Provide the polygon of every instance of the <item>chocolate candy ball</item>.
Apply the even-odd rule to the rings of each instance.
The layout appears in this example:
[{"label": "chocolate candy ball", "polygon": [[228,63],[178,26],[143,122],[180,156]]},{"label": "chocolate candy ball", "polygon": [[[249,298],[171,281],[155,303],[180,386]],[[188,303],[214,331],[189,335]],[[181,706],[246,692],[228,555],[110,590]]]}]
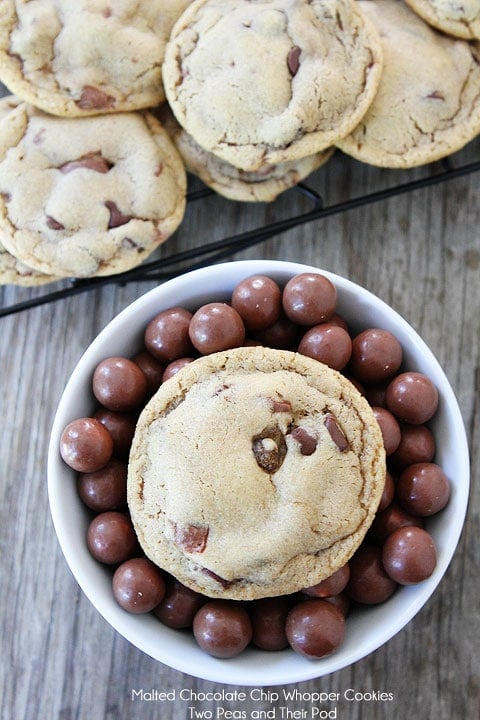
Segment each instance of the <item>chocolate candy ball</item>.
[{"label": "chocolate candy ball", "polygon": [[127,464],[115,458],[111,458],[109,462],[102,468],[94,472],[79,474],[77,481],[77,490],[81,499],[87,507],[97,512],[101,512],[109,510],[118,510],[126,507],[127,501]]},{"label": "chocolate candy ball", "polygon": [[350,336],[348,324],[345,319],[337,313],[333,313],[328,319],[328,324],[337,326],[342,328],[347,332],[348,332]]},{"label": "chocolate candy ball", "polygon": [[112,436],[113,444],[113,455],[118,458],[127,459],[129,454],[131,445],[136,427],[137,415],[132,413],[124,413],[112,411],[105,408],[101,408],[94,414],[94,418],[103,424]]},{"label": "chocolate candy ball", "polygon": [[147,395],[147,380],[144,374],[137,364],[127,358],[115,356],[105,359],[98,364],[93,374],[92,387],[95,397],[105,408],[114,411],[128,412],[140,407],[145,402]]},{"label": "chocolate candy ball", "polygon": [[263,275],[255,275],[244,280],[237,284],[233,291],[231,301],[232,306],[242,317],[245,327],[249,331],[257,331],[268,327],[277,321],[280,315],[282,306],[282,293],[277,283],[272,279]]},{"label": "chocolate candy ball", "polygon": [[422,519],[407,512],[394,501],[383,510],[377,513],[369,531],[370,535],[375,542],[382,544],[390,534],[400,527],[411,526],[423,527]]},{"label": "chocolate candy ball", "polygon": [[267,597],[252,601],[248,606],[248,611],[251,619],[253,632],[252,639],[253,644],[264,650],[273,651],[278,651],[288,647],[288,642],[285,627],[287,616],[292,606],[292,599],[287,596],[280,596],[278,597]]},{"label": "chocolate candy ball", "polygon": [[384,444],[385,452],[387,456],[391,455],[397,449],[401,439],[401,433],[400,426],[394,415],[384,408],[380,407],[372,407],[373,414],[379,425],[382,435]]},{"label": "chocolate candy ball", "polygon": [[164,597],[158,606],[154,610],[154,614],[160,619],[162,623],[172,628],[184,628],[191,627],[196,613],[202,605],[206,602],[207,598],[199,593],[192,590],[184,585],[173,577],[166,580],[166,591]]},{"label": "chocolate candy ball", "polygon": [[60,453],[65,463],[75,470],[82,472],[93,472],[105,466],[111,457],[113,449],[113,441],[109,432],[98,420],[88,417],[77,419],[68,424],[61,435],[60,444]]},{"label": "chocolate candy ball", "polygon": [[165,364],[161,362],[150,353],[147,351],[142,351],[133,357],[132,361],[138,365],[144,374],[147,380],[148,395],[150,396],[154,394],[159,387],[162,381]]},{"label": "chocolate candy ball", "polygon": [[412,424],[422,424],[428,421],[436,412],[438,405],[438,392],[431,380],[421,373],[415,372],[406,372],[398,375],[388,385],[385,396],[386,407],[401,421]]},{"label": "chocolate candy ball", "polygon": [[301,591],[305,594],[311,597],[316,597],[323,598],[336,595],[342,592],[345,588],[348,582],[350,575],[350,571],[348,563],[347,563],[326,579],[311,587],[305,588]]},{"label": "chocolate candy ball", "polygon": [[373,407],[385,407],[385,394],[388,381],[376,384],[369,384],[365,386],[365,396],[369,403]]},{"label": "chocolate candy ball", "polygon": [[137,538],[130,519],[124,514],[119,512],[104,512],[96,516],[91,522],[87,531],[87,547],[94,558],[105,564],[118,564],[132,557],[138,549]]},{"label": "chocolate candy ball", "polygon": [[331,653],[342,643],[345,633],[345,619],[343,613],[333,604],[321,599],[308,599],[294,606],[287,617],[286,626],[286,634],[290,645],[294,651],[309,658],[319,658]]},{"label": "chocolate candy ball", "polygon": [[245,338],[245,328],[242,318],[236,310],[225,303],[215,302],[204,305],[195,312],[189,325],[189,334],[192,344],[200,353],[204,355],[241,346]]},{"label": "chocolate candy ball", "polygon": [[177,374],[177,372],[185,366],[193,361],[193,358],[189,357],[184,357],[173,361],[166,366],[163,375],[162,381],[164,382],[170,378]]},{"label": "chocolate candy ball", "polygon": [[231,600],[210,600],[197,611],[193,623],[193,634],[199,646],[210,655],[220,658],[231,658],[241,653],[251,641],[252,635],[252,625],[247,612],[241,604]]},{"label": "chocolate candy ball", "polygon": [[408,585],[415,584],[424,580],[432,574],[435,568],[437,559],[436,549],[432,538],[428,532],[421,528],[413,527],[404,527],[398,529],[387,538],[382,549],[382,562],[387,573],[394,581],[402,585]]},{"label": "chocolate candy ball", "polygon": [[345,618],[348,614],[350,609],[350,600],[346,594],[343,592],[336,595],[325,597],[324,600],[332,604],[340,610]]},{"label": "chocolate candy ball", "polygon": [[408,466],[400,476],[396,488],[396,495],[399,503],[409,513],[423,517],[432,515],[443,509],[448,502],[450,495],[450,484],[448,479],[441,467],[434,463],[418,463]]},{"label": "chocolate candy ball", "polygon": [[394,464],[396,468],[402,468],[420,462],[429,462],[433,460],[436,450],[435,439],[430,429],[424,425],[411,425],[400,423],[401,437],[399,445],[394,453],[390,456],[390,462]]},{"label": "chocolate candy ball", "polygon": [[352,343],[348,332],[340,326],[327,323],[322,323],[311,328],[305,333],[301,339],[297,350],[304,355],[311,357],[323,363],[336,370],[342,370],[347,364],[351,355]]},{"label": "chocolate candy ball", "polygon": [[380,512],[386,509],[392,502],[394,497],[395,491],[395,484],[392,476],[390,472],[386,471],[385,483],[381,498],[376,512]]},{"label": "chocolate candy ball", "polygon": [[389,331],[383,329],[371,328],[360,333],[352,340],[352,352],[350,362],[350,370],[359,381],[366,383],[380,383],[398,371],[402,362],[403,352],[401,345],[395,336]]},{"label": "chocolate candy ball", "polygon": [[296,345],[299,333],[298,326],[290,320],[282,313],[277,321],[272,325],[264,330],[258,331],[252,334],[252,340],[259,344],[276,349],[293,349]]},{"label": "chocolate candy ball", "polygon": [[335,312],[337,297],[337,290],[330,280],[321,274],[307,272],[296,275],[287,282],[283,291],[282,301],[284,312],[291,321],[300,325],[311,326],[327,321]]},{"label": "chocolate candy ball", "polygon": [[376,546],[365,544],[358,549],[350,561],[350,579],[346,588],[346,593],[352,600],[364,604],[376,604],[384,602],[393,594],[397,586],[396,582],[387,574],[382,562],[382,550]]},{"label": "chocolate candy ball", "polygon": [[150,612],[162,601],[165,591],[165,581],[159,568],[148,559],[141,557],[127,560],[118,567],[114,574],[112,584],[114,597],[121,607],[131,613],[138,614]]},{"label": "chocolate candy ball", "polygon": [[161,362],[168,363],[178,358],[191,355],[193,350],[188,331],[192,313],[182,307],[173,307],[159,313],[148,323],[144,336],[145,346],[150,353]]}]

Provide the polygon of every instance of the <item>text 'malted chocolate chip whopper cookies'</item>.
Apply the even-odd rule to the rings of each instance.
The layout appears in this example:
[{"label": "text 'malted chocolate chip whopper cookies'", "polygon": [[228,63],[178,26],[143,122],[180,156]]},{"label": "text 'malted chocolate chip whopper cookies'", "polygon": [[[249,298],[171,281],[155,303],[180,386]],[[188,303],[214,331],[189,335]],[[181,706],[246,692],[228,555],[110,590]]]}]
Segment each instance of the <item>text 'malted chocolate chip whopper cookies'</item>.
[{"label": "text 'malted chocolate chip whopper cookies'", "polygon": [[131,450],[128,480],[128,502],[134,526],[145,555],[186,585],[209,596],[245,599],[286,594],[318,583],[344,565],[359,546],[372,521],[383,490],[385,478],[385,455],[381,432],[368,403],[345,377],[319,362],[294,352],[258,347],[244,347],[212,354],[193,361],[162,385],[140,416]]}]

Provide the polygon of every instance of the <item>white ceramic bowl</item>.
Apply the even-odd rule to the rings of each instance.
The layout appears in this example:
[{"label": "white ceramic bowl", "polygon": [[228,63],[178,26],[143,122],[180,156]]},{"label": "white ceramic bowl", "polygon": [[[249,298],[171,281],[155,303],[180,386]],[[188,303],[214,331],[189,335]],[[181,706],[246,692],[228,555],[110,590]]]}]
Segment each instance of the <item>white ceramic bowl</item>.
[{"label": "white ceramic bowl", "polygon": [[[352,282],[328,272],[300,264],[279,261],[256,260],[227,263],[197,270],[169,281],[142,296],[113,319],[91,344],[79,361],[62,395],[52,429],[48,461],[48,486],[51,511],[56,532],[66,560],[83,591],[105,619],[136,647],[161,662],[187,674],[222,683],[250,686],[265,686],[291,683],[322,676],[345,667],[374,651],[396,634],[422,607],[434,591],[446,570],[457,545],[466,512],[469,484],[468,448],[462,419],[455,396],[445,375],[433,354],[409,324],[384,302]],[[439,389],[440,405],[432,426],[437,442],[436,462],[442,466],[452,485],[451,500],[443,511],[429,520],[428,525],[437,547],[438,563],[432,576],[420,584],[401,588],[385,603],[352,614],[348,617],[346,638],[341,647],[331,655],[315,661],[309,660],[289,650],[271,653],[250,648],[236,658],[224,660],[211,657],[199,649],[191,635],[166,628],[153,615],[132,615],[121,609],[113,598],[111,586],[111,573],[89,555],[85,541],[89,515],[77,496],[75,473],[64,464],[59,455],[59,440],[64,427],[72,420],[92,413],[94,402],[90,387],[93,370],[100,360],[113,355],[131,356],[141,348],[144,329],[151,318],[161,310],[177,305],[195,309],[207,301],[228,299],[234,286],[242,279],[256,273],[266,274],[283,284],[293,275],[307,271],[321,272],[334,282],[338,291],[338,310],[355,330],[372,327],[386,328],[394,333],[404,348],[405,367],[425,373]]]}]

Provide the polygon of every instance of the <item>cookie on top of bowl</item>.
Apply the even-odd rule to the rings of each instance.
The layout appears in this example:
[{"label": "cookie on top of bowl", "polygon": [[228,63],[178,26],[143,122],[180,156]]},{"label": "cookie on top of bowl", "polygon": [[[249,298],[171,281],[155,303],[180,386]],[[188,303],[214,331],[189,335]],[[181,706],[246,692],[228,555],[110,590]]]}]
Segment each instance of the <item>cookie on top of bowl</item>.
[{"label": "cookie on top of bowl", "polygon": [[189,587],[208,596],[247,600],[291,593],[320,582],[344,566],[361,543],[375,515],[385,484],[385,453],[382,435],[369,403],[342,374],[315,360],[294,352],[263,347],[242,347],[202,357],[186,365],[162,385],[140,415],[130,453],[128,479],[128,500],[132,520],[141,545],[149,558]]},{"label": "cookie on top of bowl", "polygon": [[189,4],[189,0],[127,0],[117,3],[106,0],[37,0],[33,2],[3,1],[0,8],[0,79],[14,94],[48,112],[63,116],[76,116],[132,110],[150,107],[165,99],[160,69],[167,39],[174,23]]},{"label": "cookie on top of bowl", "polygon": [[138,265],[175,231],[183,217],[186,199],[186,175],[183,162],[167,133],[151,113],[144,111],[79,118],[62,118],[47,114],[27,103],[19,103],[0,122],[0,235],[3,246],[12,254],[37,272],[58,277],[83,277],[119,273]]},{"label": "cookie on top of bowl", "polygon": [[[249,261],[205,267],[159,286],[129,307],[104,330],[81,360],[66,389],[55,418],[49,452],[49,493],[55,528],[69,564],[104,617],[138,647],[172,667],[216,681],[273,684],[306,680],[348,665],[378,647],[408,622],[435,590],[457,544],[468,497],[468,450],[458,405],[438,362],[412,328],[382,301],[342,277],[321,275],[316,268],[273,261]],[[371,528],[346,564],[324,580],[295,593],[243,601],[196,592],[146,558],[142,549],[134,545],[135,532],[126,510],[127,456],[135,430],[113,422],[111,415],[142,408],[156,391],[172,403],[164,413],[155,396],[144,412],[132,451],[131,506],[144,527],[157,525],[161,548],[168,542],[181,556],[180,568],[204,564],[200,579],[230,593],[242,588],[242,582],[224,572],[246,550],[246,566],[270,544],[274,557],[264,568],[265,573],[275,569],[277,536],[280,553],[285,554],[285,528],[272,520],[287,512],[290,495],[301,533],[292,532],[293,545],[314,532],[316,515],[324,529],[324,543],[335,534],[335,525],[346,514],[345,543],[351,518],[344,499],[361,514],[354,493],[362,486],[355,460],[358,439],[345,415],[358,419],[356,400],[348,410],[353,383],[364,393],[381,433],[388,470]],[[279,358],[293,358],[315,365],[318,381],[323,376],[322,363],[349,375],[348,392],[327,393],[338,381],[324,382],[335,423],[322,414],[323,402],[316,402],[316,413],[299,413],[298,389],[308,384],[302,372],[289,393],[278,394],[277,372],[284,374]],[[251,383],[244,352],[258,369],[267,369],[271,351],[275,356],[275,371]],[[237,526],[240,545],[224,544],[211,565],[205,560],[220,536],[232,537]],[[327,480],[324,511],[319,511],[321,488],[329,471],[337,491],[333,508],[326,509],[333,492]],[[334,362],[330,352],[332,332],[348,341]],[[233,423],[248,430],[229,435],[229,402],[240,411]],[[321,456],[328,470],[315,480],[309,473]],[[277,477],[291,465],[294,476],[282,484]],[[144,485],[135,471],[150,463]],[[350,464],[355,488],[345,493]],[[258,471],[258,481],[250,496],[246,488]],[[167,510],[169,539],[161,537]],[[320,394],[312,387],[304,407]],[[149,423],[147,414],[159,409],[158,420]],[[270,432],[251,434],[258,422]],[[233,481],[216,483],[223,470]],[[208,383],[217,374],[203,371],[217,367],[218,383]],[[300,655],[321,660],[319,664],[305,661]],[[206,514],[197,513],[205,498]],[[203,471],[204,486],[195,483]],[[242,520],[252,528],[242,533]],[[264,488],[264,502],[255,503]],[[300,502],[303,488],[309,502]],[[225,382],[225,368],[233,382]],[[283,566],[291,572],[294,561]],[[184,461],[192,450],[192,463]]]},{"label": "cookie on top of bowl", "polygon": [[382,68],[382,50],[377,31],[352,0],[275,0],[251,3],[246,0],[195,0],[184,12],[175,25],[166,48],[163,70],[163,80],[167,99],[178,121],[201,147],[242,170],[253,173],[266,165],[291,161],[325,150],[355,127],[370,105],[378,87]]},{"label": "cookie on top of bowl", "polygon": [[381,36],[384,52],[384,67],[378,92],[366,114],[351,134],[335,143],[342,151],[363,162],[388,168],[407,168],[436,161],[457,151],[480,133],[480,43],[466,41],[448,36],[433,29],[404,3],[398,0],[359,0],[358,6],[375,24]]}]

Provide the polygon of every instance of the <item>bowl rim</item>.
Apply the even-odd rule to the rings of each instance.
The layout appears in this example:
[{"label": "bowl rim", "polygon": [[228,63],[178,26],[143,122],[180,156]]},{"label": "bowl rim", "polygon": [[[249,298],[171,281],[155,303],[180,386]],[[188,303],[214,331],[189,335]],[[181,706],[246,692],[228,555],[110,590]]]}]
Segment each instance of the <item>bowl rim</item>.
[{"label": "bowl rim", "polygon": [[[260,686],[282,685],[321,677],[351,665],[382,646],[396,634],[416,615],[429,599],[442,579],[454,554],[462,531],[468,504],[470,477],[469,449],[463,419],[454,392],[446,375],[433,353],[416,331],[397,311],[367,289],[340,275],[312,265],[288,261],[263,259],[225,262],[197,269],[171,279],[141,295],[116,315],[99,333],[85,350],[76,364],[65,386],[57,406],[50,434],[47,465],[47,485],[50,511],[57,538],[68,566],[87,598],[108,623],[134,646],[167,666],[191,676],[227,685]],[[403,587],[384,604],[355,612],[362,625],[364,613],[376,612],[379,620],[367,633],[357,633],[361,642],[353,647],[345,644],[334,653],[315,661],[308,660],[290,650],[274,653],[253,649],[227,661],[213,658],[194,646],[193,659],[186,650],[194,640],[172,658],[171,645],[178,646],[179,635],[150,616],[133,616],[120,608],[112,597],[101,597],[95,587],[95,579],[105,574],[105,567],[85,556],[86,548],[81,549],[71,531],[71,518],[64,512],[66,492],[73,492],[63,487],[62,477],[74,472],[65,466],[59,455],[59,440],[66,423],[80,416],[70,410],[69,399],[78,383],[84,383],[97,362],[106,355],[100,351],[109,336],[119,337],[118,331],[125,323],[141,315],[152,317],[163,309],[187,302],[172,302],[170,294],[195,296],[194,307],[216,296],[228,295],[239,280],[254,274],[265,274],[283,283],[290,277],[301,272],[322,273],[336,285],[339,297],[339,313],[346,298],[353,293],[362,308],[374,308],[374,313],[388,318],[387,327],[397,335],[410,337],[415,355],[429,366],[429,376],[441,389],[441,401],[446,420],[455,433],[456,459],[455,493],[448,506],[449,520],[448,544],[439,549],[437,566],[432,576],[418,585]],[[382,625],[391,607],[401,604],[401,609],[388,624],[388,631]],[[208,278],[208,289],[195,293],[196,282]],[[156,639],[158,625],[166,637],[168,649]],[[142,632],[140,636],[131,618],[141,618]],[[142,318],[142,327],[135,327],[135,334],[141,339],[146,322]],[[433,517],[431,522],[438,524],[438,518]],[[402,603],[397,602],[400,592]]]}]

